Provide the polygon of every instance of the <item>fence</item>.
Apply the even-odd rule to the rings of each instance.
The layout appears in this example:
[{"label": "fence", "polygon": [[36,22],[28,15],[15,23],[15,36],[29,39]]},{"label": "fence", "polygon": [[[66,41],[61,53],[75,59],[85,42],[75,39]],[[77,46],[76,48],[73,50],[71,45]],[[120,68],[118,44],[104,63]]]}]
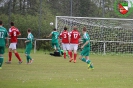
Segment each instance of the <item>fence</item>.
[{"label": "fence", "polygon": [[[95,41],[95,40],[90,40],[91,44],[93,45],[92,43],[103,43],[101,44],[100,49],[101,49],[101,51],[99,51],[99,47],[96,47],[95,50],[94,49],[92,49],[93,47],[91,47],[91,50],[92,52],[99,51],[99,52],[96,52],[96,53],[101,53],[105,55],[109,51],[106,51],[107,48],[109,47],[107,46],[108,45],[108,43],[119,43],[119,44],[121,43],[121,44],[132,44],[133,45],[133,42],[123,42],[123,41]],[[35,39],[35,41],[34,41],[34,53],[36,53],[37,41],[50,41],[51,39]],[[18,38],[19,40],[26,40],[26,38]],[[133,52],[129,52],[127,51],[127,53],[133,53]],[[133,51],[133,49],[131,51]],[[98,49],[96,50],[96,49]],[[102,51],[102,52],[101,52]],[[110,53],[110,52],[109,52]],[[126,53],[126,52],[125,53]]]}]

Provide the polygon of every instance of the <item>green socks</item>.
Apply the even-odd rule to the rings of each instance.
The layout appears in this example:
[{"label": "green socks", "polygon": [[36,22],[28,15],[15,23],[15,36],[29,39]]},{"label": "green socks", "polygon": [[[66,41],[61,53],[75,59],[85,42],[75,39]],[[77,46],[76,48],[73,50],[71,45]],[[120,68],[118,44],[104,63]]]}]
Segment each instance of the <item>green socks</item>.
[{"label": "green socks", "polygon": [[94,68],[92,64],[90,64],[90,68]]},{"label": "green socks", "polygon": [[84,58],[80,59],[84,62],[86,62],[86,59]]},{"label": "green socks", "polygon": [[29,63],[29,60],[33,60],[32,59],[28,54],[27,57],[27,63]]},{"label": "green socks", "polygon": [[80,59],[84,62],[87,62],[85,63],[90,64],[91,61],[90,60],[86,60],[85,58]]},{"label": "green socks", "polygon": [[90,60],[86,60],[86,63],[89,64],[90,64],[91,61]]},{"label": "green socks", "polygon": [[4,58],[0,56],[0,67],[2,67],[3,61]]},{"label": "green socks", "polygon": [[84,62],[87,62],[85,63],[90,64],[90,68],[94,68],[93,65],[92,65],[90,60],[86,60],[85,58],[80,59]]}]

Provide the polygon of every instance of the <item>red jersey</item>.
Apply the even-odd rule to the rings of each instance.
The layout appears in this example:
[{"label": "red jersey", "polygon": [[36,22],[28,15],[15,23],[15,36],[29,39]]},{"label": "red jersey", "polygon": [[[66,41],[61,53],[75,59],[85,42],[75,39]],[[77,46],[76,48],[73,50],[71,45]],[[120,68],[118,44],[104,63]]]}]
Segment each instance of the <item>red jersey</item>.
[{"label": "red jersey", "polygon": [[69,43],[69,32],[64,30],[60,35],[59,37],[62,39],[62,43]]},{"label": "red jersey", "polygon": [[17,43],[17,37],[20,33],[21,34],[17,28],[13,26],[9,29],[9,34],[11,39],[10,40],[11,43]]},{"label": "red jersey", "polygon": [[71,40],[70,38],[70,43],[74,44],[78,44],[79,42],[80,34],[77,30],[73,30],[70,32],[70,36]]}]

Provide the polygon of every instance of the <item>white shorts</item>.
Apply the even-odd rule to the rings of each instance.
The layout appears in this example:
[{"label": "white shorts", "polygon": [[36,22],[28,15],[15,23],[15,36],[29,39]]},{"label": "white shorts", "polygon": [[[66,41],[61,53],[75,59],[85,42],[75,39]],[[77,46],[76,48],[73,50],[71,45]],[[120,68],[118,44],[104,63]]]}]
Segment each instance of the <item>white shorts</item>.
[{"label": "white shorts", "polygon": [[9,48],[13,50],[16,49],[16,44],[18,43],[10,43],[10,44]]},{"label": "white shorts", "polygon": [[70,44],[66,43],[62,43],[62,46],[63,50],[69,50],[70,48]]},{"label": "white shorts", "polygon": [[78,44],[70,44],[70,50],[72,50],[77,51],[78,47]]}]

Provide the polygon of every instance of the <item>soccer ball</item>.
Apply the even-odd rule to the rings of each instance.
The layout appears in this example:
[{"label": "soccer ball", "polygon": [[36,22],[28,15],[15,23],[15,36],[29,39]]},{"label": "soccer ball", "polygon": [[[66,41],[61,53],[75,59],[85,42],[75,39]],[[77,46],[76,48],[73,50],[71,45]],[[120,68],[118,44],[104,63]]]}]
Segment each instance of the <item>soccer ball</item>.
[{"label": "soccer ball", "polygon": [[51,27],[53,24],[53,22],[50,22]]}]

